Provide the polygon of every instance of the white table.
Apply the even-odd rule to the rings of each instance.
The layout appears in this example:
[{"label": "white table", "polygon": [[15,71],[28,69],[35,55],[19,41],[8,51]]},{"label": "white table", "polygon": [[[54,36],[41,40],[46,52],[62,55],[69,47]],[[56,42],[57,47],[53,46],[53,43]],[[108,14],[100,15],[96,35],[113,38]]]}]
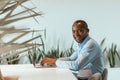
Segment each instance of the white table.
[{"label": "white table", "polygon": [[[31,64],[19,64],[17,65],[0,65],[0,68],[2,72],[3,76],[18,76],[19,78],[19,80],[77,80],[76,78],[69,69],[53,68],[33,68],[35,67]],[[108,79],[106,80],[116,80],[120,79],[120,68],[108,68]]]},{"label": "white table", "polygon": [[21,64],[17,65],[0,65],[0,66],[3,76],[18,76],[19,78],[19,80],[77,80],[76,78],[69,69],[54,68],[33,68],[35,67],[31,64]]},{"label": "white table", "polygon": [[120,68],[108,68],[108,79],[106,80],[120,80]]}]

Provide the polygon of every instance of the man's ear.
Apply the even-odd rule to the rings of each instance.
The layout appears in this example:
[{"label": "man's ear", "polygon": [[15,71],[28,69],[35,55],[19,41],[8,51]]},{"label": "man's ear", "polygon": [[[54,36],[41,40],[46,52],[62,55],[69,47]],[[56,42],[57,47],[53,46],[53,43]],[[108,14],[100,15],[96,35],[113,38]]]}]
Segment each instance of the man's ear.
[{"label": "man's ear", "polygon": [[87,33],[89,33],[89,29],[87,29]]},{"label": "man's ear", "polygon": [[89,32],[89,29],[86,30]]}]

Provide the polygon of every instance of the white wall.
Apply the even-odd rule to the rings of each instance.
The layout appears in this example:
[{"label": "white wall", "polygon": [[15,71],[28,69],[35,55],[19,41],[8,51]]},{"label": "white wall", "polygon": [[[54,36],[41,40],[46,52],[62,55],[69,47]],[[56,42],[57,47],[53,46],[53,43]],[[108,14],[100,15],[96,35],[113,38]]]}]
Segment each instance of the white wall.
[{"label": "white wall", "polygon": [[32,1],[37,8],[44,13],[43,17],[39,18],[38,19],[40,23],[39,27],[40,26],[46,28],[47,32],[47,41],[49,45],[53,45],[54,41],[55,43],[57,39],[58,40],[63,44],[66,46],[71,45],[71,43],[73,40],[71,32],[71,26],[74,21],[78,19],[82,19],[86,21],[87,21],[88,24],[90,29],[90,35],[99,42],[105,37],[106,39],[106,43],[107,45],[111,45],[112,42],[118,45],[119,47],[120,43],[119,37],[120,17],[120,9],[119,11],[120,5],[120,1],[118,0],[32,0]]},{"label": "white wall", "polygon": [[18,24],[18,23],[14,25],[31,27],[31,29],[42,29],[46,28],[47,32],[47,40],[46,38],[47,46],[50,47],[56,45],[54,44],[59,42],[60,42],[63,48],[71,45],[71,44],[73,40],[71,30],[71,26],[74,21],[78,19],[82,19],[86,21],[88,23],[90,30],[90,36],[91,36],[97,41],[100,43],[100,41],[104,38],[106,38],[106,46],[112,45],[111,44],[112,42],[118,45],[119,47],[120,43],[119,37],[120,17],[120,9],[119,11],[120,5],[120,1],[118,0],[31,0],[32,5],[37,7],[37,10],[41,11],[44,13],[43,17],[39,17],[35,18],[39,21],[40,24],[38,24],[31,19],[32,20],[27,21],[28,19],[25,22],[25,20]]}]

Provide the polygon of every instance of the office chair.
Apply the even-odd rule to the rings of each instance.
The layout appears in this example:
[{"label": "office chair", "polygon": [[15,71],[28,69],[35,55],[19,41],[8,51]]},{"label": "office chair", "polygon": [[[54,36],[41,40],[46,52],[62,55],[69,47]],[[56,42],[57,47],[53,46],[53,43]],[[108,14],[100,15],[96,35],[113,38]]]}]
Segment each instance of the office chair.
[{"label": "office chair", "polygon": [[104,70],[102,74],[102,80],[107,80],[108,73],[108,69],[106,68],[104,68]]},{"label": "office chair", "polygon": [[100,73],[96,73],[89,77],[88,80],[107,80],[108,70],[107,68],[104,68],[104,70],[102,74]]}]

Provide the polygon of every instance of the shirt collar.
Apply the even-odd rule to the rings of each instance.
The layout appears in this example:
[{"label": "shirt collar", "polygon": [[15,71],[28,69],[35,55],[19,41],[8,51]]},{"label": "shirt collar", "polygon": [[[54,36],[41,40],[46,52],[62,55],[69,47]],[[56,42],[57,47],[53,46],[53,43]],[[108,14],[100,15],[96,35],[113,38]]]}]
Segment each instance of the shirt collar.
[{"label": "shirt collar", "polygon": [[78,43],[79,48],[82,48],[85,44],[89,39],[90,39],[89,34],[84,40],[82,43]]}]

